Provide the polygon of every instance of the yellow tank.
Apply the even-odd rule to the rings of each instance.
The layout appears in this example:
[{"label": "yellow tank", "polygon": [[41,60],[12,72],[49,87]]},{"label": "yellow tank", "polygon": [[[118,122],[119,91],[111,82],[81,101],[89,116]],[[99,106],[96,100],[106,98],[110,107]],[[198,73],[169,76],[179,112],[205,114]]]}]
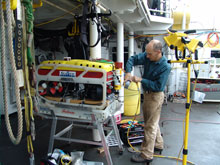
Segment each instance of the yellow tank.
[{"label": "yellow tank", "polygon": [[125,87],[124,92],[124,115],[127,116],[134,116],[135,114],[138,115],[140,114],[140,109],[141,97],[140,95],[141,91],[140,93],[141,88],[140,87],[140,83],[131,82],[131,83],[128,88],[127,90]]}]

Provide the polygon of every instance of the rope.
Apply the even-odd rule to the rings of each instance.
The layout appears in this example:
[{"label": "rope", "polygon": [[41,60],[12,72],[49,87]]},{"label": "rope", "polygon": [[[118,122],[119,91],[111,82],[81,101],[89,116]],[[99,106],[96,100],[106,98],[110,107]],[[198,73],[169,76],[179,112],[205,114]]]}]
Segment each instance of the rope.
[{"label": "rope", "polygon": [[[5,119],[6,125],[8,132],[10,138],[13,144],[14,143],[16,145],[20,143],[22,135],[23,127],[23,120],[21,108],[20,93],[18,79],[16,72],[16,68],[15,64],[13,48],[12,33],[12,23],[10,5],[10,1],[6,1],[6,13],[8,26],[7,29],[8,42],[9,42],[8,46],[9,50],[9,54],[10,62],[12,68],[12,72],[14,79],[15,90],[16,102],[18,118],[18,130],[16,139],[12,131],[12,129],[10,123],[8,111],[8,107],[7,98],[8,98],[7,91],[6,73],[5,54],[5,32],[4,23],[3,10],[1,6],[1,19],[2,25],[1,23],[2,35],[2,69],[3,89],[4,104],[5,114]],[[2,2],[2,0],[1,0],[1,4]]]},{"label": "rope", "polygon": [[[3,54],[5,54],[5,47],[4,49],[5,41],[5,36],[4,38],[5,34],[4,21],[3,10],[1,6],[0,9],[0,15],[1,29],[0,27],[1,31],[1,55],[0,53],[1,57],[0,55],[1,61],[1,71],[2,75],[1,73],[2,81],[2,86],[3,92],[4,94],[4,85],[7,83],[4,83],[4,79],[2,79],[6,77],[4,76],[3,75],[3,70],[5,74],[5,70],[2,69],[2,61],[4,61]],[[0,0],[0,4],[2,4],[2,1]],[[3,99],[4,99],[4,95],[3,94]],[[1,118],[0,119],[0,124],[1,122]],[[3,109],[5,108],[3,107],[2,107]],[[1,116],[1,113],[0,115]]]}]

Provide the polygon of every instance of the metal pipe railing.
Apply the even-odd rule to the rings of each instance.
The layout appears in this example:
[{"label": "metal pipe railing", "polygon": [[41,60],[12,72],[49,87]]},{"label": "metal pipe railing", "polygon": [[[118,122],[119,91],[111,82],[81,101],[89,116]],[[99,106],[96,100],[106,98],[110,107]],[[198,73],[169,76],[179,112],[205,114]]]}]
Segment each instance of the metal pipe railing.
[{"label": "metal pipe railing", "polygon": [[170,0],[163,0],[165,1],[161,0],[155,1],[153,0],[153,1],[149,3],[145,0],[142,0],[143,5],[144,3],[145,9],[149,11],[151,15],[161,16],[164,17],[171,18]]}]

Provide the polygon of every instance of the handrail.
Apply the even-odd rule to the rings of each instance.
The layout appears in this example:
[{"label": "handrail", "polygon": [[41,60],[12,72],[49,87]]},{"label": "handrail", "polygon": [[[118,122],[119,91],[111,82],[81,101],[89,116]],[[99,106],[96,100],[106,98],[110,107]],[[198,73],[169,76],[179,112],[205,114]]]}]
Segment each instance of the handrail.
[{"label": "handrail", "polygon": [[[145,10],[147,10],[151,12],[161,13],[161,15],[156,15],[159,16],[166,17],[167,18],[171,18],[171,13],[170,4],[170,0],[166,0],[165,2],[166,7],[165,10],[155,9],[150,8],[150,5],[149,7],[147,2],[142,0],[143,5],[145,8]],[[165,3],[163,1],[161,3],[161,0],[159,5],[158,5],[160,9],[161,4]],[[164,14],[169,14],[167,15],[162,15]]]}]

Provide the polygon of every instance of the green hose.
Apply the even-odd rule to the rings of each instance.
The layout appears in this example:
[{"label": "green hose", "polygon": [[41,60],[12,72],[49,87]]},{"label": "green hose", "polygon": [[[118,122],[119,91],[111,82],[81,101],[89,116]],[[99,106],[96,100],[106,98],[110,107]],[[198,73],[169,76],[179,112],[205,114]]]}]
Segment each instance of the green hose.
[{"label": "green hose", "polygon": [[[0,64],[1,64],[1,61],[2,60],[1,57],[3,56],[1,55],[1,50],[2,48],[1,48],[1,40],[0,40]],[[1,128],[1,111],[2,111],[2,109],[0,109],[0,128]],[[1,72],[0,72],[0,78],[2,79]],[[0,33],[0,38],[1,38],[1,33]],[[2,86],[1,86],[1,89],[2,89]],[[1,132],[0,132],[0,135],[1,135]],[[1,162],[0,162],[0,165],[1,165]],[[0,94],[1,96],[2,94]],[[2,93],[2,92],[1,93]],[[1,130],[1,129],[0,129]]]},{"label": "green hose", "polygon": [[25,11],[26,15],[27,27],[28,38],[27,53],[28,66],[32,66],[33,62],[33,59],[31,53],[31,48],[33,36],[33,22],[34,18],[33,13],[32,0],[22,0],[23,5],[25,6],[26,12]]},{"label": "green hose", "polygon": [[[2,52],[1,44],[2,44],[0,39],[0,57],[2,57],[1,51]],[[1,117],[2,117],[2,114],[1,114],[2,109],[0,109],[0,128],[1,128]],[[2,59],[0,58],[0,64],[1,64],[1,61]],[[0,97],[4,95],[1,94]],[[0,132],[0,135],[1,135],[1,132]],[[0,162],[0,165],[1,165],[1,162]],[[2,76],[0,76],[1,78]],[[1,86],[1,88],[3,87]],[[1,35],[1,32],[0,35]],[[1,38],[1,36],[0,37]],[[1,74],[1,73],[0,73]],[[2,93],[2,92],[1,92]],[[1,130],[1,129],[0,129]]]}]

